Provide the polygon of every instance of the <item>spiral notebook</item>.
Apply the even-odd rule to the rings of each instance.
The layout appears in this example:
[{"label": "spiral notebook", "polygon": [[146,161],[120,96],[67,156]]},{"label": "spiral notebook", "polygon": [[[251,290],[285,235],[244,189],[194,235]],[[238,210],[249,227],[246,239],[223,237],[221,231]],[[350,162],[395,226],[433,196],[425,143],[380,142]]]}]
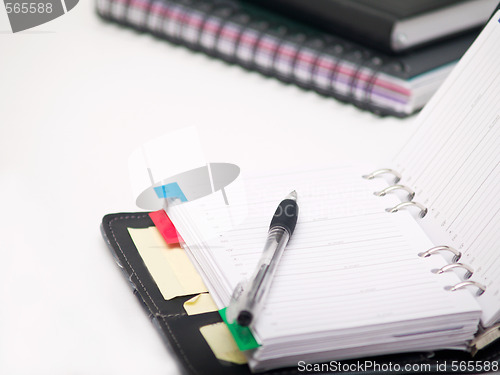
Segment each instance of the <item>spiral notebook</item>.
[{"label": "spiral notebook", "polygon": [[157,36],[238,65],[304,88],[314,90],[323,95],[330,96],[382,115],[406,116],[423,107],[444,80],[454,64],[465,52],[476,36],[476,32],[396,57],[386,55],[334,35],[324,33],[239,0],[97,0],[97,11],[101,17]]},{"label": "spiral notebook", "polygon": [[500,11],[498,11],[433,99],[418,117],[415,132],[390,164],[391,169],[366,170],[369,166],[342,166],[306,171],[287,171],[245,178],[245,199],[229,185],[226,189],[229,205],[217,194],[183,204],[170,206],[167,213],[182,237],[211,294],[220,309],[227,306],[235,285],[252,272],[267,234],[267,227],[276,205],[292,188],[299,194],[300,217],[293,237],[283,257],[263,313],[251,328],[259,347],[247,353],[250,367],[256,371],[295,365],[300,361],[315,362],[412,351],[430,351],[442,348],[476,351],[500,336],[500,215],[500,167],[500,48]]}]

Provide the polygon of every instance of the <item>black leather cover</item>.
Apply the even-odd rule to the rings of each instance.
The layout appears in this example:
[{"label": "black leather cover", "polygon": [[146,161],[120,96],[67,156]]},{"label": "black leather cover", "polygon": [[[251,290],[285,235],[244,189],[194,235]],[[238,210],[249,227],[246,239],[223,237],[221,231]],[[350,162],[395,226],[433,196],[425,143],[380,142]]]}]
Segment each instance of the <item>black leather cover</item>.
[{"label": "black leather cover", "polygon": [[[164,299],[141,258],[126,228],[146,228],[154,225],[147,212],[138,213],[122,213],[106,215],[103,219],[101,229],[104,237],[117,263],[133,290],[134,294],[144,308],[148,317],[161,334],[173,354],[178,360],[183,373],[197,375],[251,374],[247,365],[237,365],[217,360],[198,329],[203,326],[222,321],[218,313],[214,312],[195,315],[187,315],[182,304],[193,296],[178,297],[168,301]],[[487,361],[500,363],[500,340],[481,351],[474,357],[462,352],[447,350],[423,353],[409,353],[339,361],[344,366],[350,365],[349,371],[335,371],[335,373],[354,374],[388,373],[387,369],[400,366],[403,371],[405,365],[428,364],[425,374],[480,373],[479,369]],[[296,367],[268,371],[262,374],[287,375],[317,373],[317,371],[301,371]],[[470,371],[452,372],[452,361],[461,361],[454,364],[469,365]],[[364,361],[373,361],[384,370],[378,371],[357,366],[367,363]],[[418,371],[404,371],[404,373],[421,373]],[[437,364],[444,367],[436,368]]]},{"label": "black leather cover", "polygon": [[[466,0],[376,0],[316,0],[312,1],[304,0],[246,0],[268,7],[302,21],[320,28],[326,31],[341,35],[347,38],[389,53],[400,53],[407,49],[401,50],[394,50],[392,45],[393,31],[397,23],[403,21],[425,15],[435,11],[443,10],[460,2],[465,4]],[[463,25],[463,30],[426,41],[427,45],[431,43],[452,37],[467,31],[473,27]],[[421,45],[411,46],[411,50],[422,46]],[[475,25],[477,29],[481,25]]]}]

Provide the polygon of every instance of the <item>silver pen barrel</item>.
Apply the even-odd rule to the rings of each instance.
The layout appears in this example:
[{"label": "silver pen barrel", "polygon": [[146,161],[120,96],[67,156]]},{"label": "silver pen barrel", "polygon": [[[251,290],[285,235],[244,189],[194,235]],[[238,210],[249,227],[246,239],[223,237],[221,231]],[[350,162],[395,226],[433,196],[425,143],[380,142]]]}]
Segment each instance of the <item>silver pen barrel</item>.
[{"label": "silver pen barrel", "polygon": [[237,317],[237,322],[242,326],[248,326],[252,321],[254,316],[258,314],[262,308],[267,295],[269,293],[274,275],[277,269],[277,266],[284,252],[284,250],[290,238],[289,232],[284,227],[272,227],[269,232],[262,255],[256,270],[249,281],[248,286],[241,297],[240,311]]},{"label": "silver pen barrel", "polygon": [[241,281],[236,287],[226,312],[226,316],[229,323],[237,322],[241,326],[249,326],[253,321],[262,308],[267,295],[271,287],[272,281],[285,248],[290,238],[294,231],[298,218],[297,191],[293,191],[280,202],[274,214],[270,224],[265,246],[255,271],[248,282]]}]

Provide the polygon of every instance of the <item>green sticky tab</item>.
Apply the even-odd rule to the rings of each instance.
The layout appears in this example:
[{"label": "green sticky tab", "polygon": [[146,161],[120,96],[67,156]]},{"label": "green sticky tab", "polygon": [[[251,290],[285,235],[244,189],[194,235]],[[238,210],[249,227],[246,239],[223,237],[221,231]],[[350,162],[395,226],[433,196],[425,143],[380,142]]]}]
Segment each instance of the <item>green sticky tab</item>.
[{"label": "green sticky tab", "polygon": [[260,345],[255,339],[249,327],[243,327],[236,323],[228,323],[226,316],[226,308],[225,308],[218,311],[227,326],[233,337],[238,347],[242,351],[249,350],[258,348]]}]

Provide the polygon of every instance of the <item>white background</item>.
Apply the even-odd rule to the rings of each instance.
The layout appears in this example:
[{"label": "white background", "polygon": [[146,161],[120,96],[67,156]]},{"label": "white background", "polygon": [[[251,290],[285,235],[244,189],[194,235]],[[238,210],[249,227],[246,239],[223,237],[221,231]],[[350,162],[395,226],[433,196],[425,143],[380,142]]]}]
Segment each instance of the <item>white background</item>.
[{"label": "white background", "polygon": [[103,22],[95,14],[93,1],[82,1],[71,12],[49,23],[18,34],[12,34],[4,7],[0,8],[0,235],[0,374],[175,374],[179,371],[156,331],[145,315],[113,261],[98,229],[102,216],[113,212],[136,211],[129,185],[127,159],[132,150],[147,140],[169,131],[190,125],[198,127],[209,160],[235,163],[246,170],[296,165],[307,167],[345,160],[373,161],[382,167],[413,130],[412,119],[380,118],[352,107],[244,70],[147,36]]}]

